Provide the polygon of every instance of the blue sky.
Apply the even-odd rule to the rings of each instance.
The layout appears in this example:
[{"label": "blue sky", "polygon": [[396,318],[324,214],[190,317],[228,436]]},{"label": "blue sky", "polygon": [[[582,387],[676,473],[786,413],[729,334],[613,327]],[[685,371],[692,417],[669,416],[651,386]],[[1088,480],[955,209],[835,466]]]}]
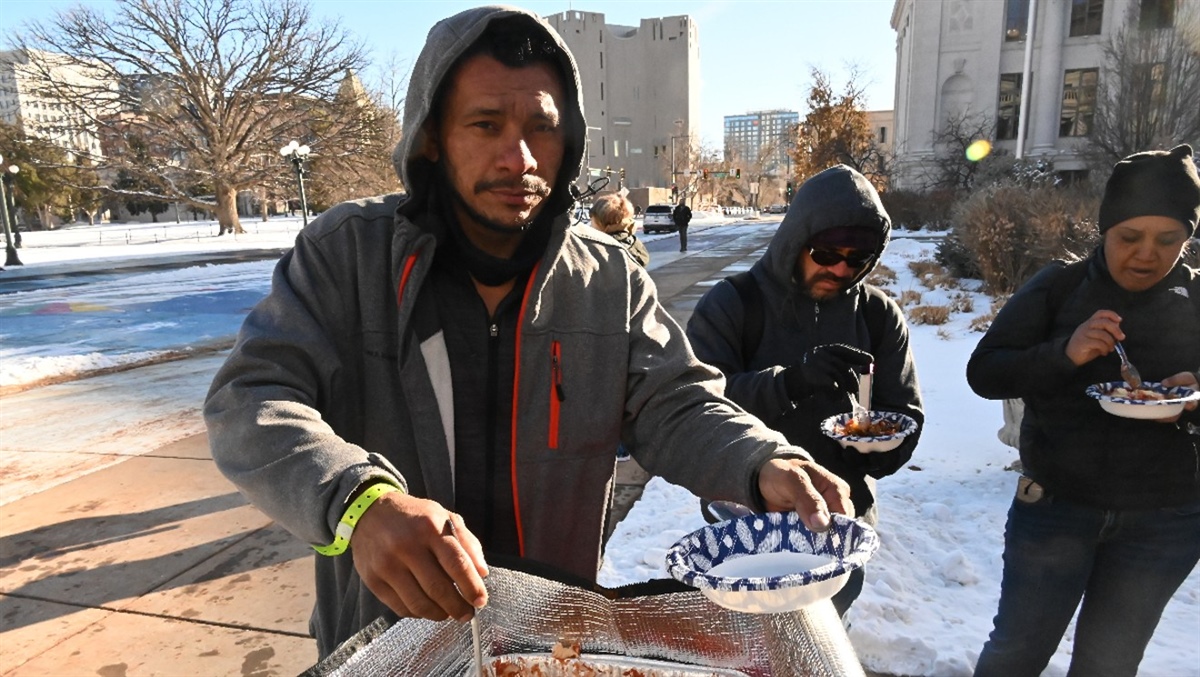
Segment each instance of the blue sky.
[{"label": "blue sky", "polygon": [[[894,0],[713,0],[708,2],[610,0],[585,2],[549,1],[509,2],[546,16],[571,9],[604,13],[607,23],[635,26],[644,18],[689,14],[699,25],[702,82],[700,132],[705,142],[718,147],[721,142],[723,116],[776,107],[803,111],[810,67],[816,66],[833,75],[834,83],[841,88],[848,65],[857,65],[870,109],[892,109],[895,72],[895,34],[889,23]],[[337,19],[365,44],[379,63],[395,55],[399,63],[413,63],[428,30],[436,21],[479,2],[408,0],[310,0],[315,15]],[[111,0],[93,0],[83,3],[64,0],[0,0],[0,41],[7,46],[11,30],[28,20],[48,20],[54,12],[78,4],[103,6]]]}]

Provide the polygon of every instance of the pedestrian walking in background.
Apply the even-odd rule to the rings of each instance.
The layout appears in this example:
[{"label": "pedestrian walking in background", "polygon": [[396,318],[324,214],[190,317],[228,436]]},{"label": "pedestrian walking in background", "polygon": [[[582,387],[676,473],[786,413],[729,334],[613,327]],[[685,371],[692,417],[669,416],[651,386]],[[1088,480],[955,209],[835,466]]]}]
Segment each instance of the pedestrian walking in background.
[{"label": "pedestrian walking in background", "polygon": [[230,356],[213,381],[204,410],[216,465],[255,506],[316,549],[316,607],[311,624],[322,657],[380,616],[468,620],[487,600],[485,551],[535,560],[589,581],[596,580],[619,443],[624,441],[642,467],[703,497],[743,502],[759,510],[796,510],[810,529],[827,530],[830,511],[853,513],[845,483],[721,395],[721,375],[694,357],[681,330],[659,302],[654,282],[610,236],[571,226],[571,185],[581,170],[587,132],[576,62],[557,33],[537,15],[511,7],[477,7],[434,25],[413,68],[404,114],[405,134],[393,158],[408,193],[338,204],[309,223],[275,269],[271,293],[249,313]]},{"label": "pedestrian walking in background", "polygon": [[1134,676],[1167,602],[1200,561],[1200,413],[1191,402],[1183,415],[1162,421],[1115,417],[1083,393],[1089,385],[1117,380],[1122,368],[1113,347],[1120,341],[1145,381],[1197,389],[1200,375],[1200,272],[1182,263],[1180,254],[1200,219],[1200,183],[1190,146],[1170,150],[1137,153],[1116,164],[1105,188],[1098,219],[1102,242],[1085,261],[1045,267],[1008,300],[971,356],[966,373],[972,390],[988,399],[1022,398],[1025,403],[1019,446],[1023,469],[1008,514],[999,605],[992,632],[980,655],[975,676],[1036,676],[1045,668],[1078,608],[1069,675]]},{"label": "pedestrian walking in background", "polygon": [[[889,240],[891,221],[871,184],[859,172],[841,164],[815,175],[801,186],[764,255],[747,271],[718,282],[697,302],[686,331],[697,357],[722,371],[727,380],[724,394],[783,434],[848,483],[857,514],[875,524],[875,480],[895,473],[911,459],[923,426],[923,408],[905,319],[899,306],[883,291],[865,282]],[[872,410],[902,412],[918,422],[918,430],[893,451],[866,453],[844,448],[821,432],[820,423],[829,416],[852,411],[860,376],[874,362]],[[843,616],[862,590],[864,574],[858,569],[831,601]]]},{"label": "pedestrian walking in background", "polygon": [[692,217],[692,210],[686,205],[685,201],[681,199],[679,203],[672,212],[672,218],[678,230],[680,243],[680,252],[687,252],[687,232],[688,226]]},{"label": "pedestrian walking in background", "polygon": [[634,232],[636,225],[633,205],[624,195],[615,193],[601,197],[594,202],[590,210],[591,223],[592,227],[609,235],[623,245],[637,263],[643,267],[648,265],[650,257],[643,243],[637,239]]}]

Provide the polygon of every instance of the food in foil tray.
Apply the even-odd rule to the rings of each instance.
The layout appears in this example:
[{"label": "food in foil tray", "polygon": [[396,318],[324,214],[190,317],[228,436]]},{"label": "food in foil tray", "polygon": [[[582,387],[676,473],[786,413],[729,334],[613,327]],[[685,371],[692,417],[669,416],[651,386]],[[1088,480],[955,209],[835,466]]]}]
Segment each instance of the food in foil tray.
[{"label": "food in foil tray", "polygon": [[579,642],[558,642],[549,654],[517,654],[495,657],[486,662],[484,673],[487,677],[731,677],[745,674],[737,671],[711,669],[695,666],[678,665],[638,658],[603,655],[581,657]]}]

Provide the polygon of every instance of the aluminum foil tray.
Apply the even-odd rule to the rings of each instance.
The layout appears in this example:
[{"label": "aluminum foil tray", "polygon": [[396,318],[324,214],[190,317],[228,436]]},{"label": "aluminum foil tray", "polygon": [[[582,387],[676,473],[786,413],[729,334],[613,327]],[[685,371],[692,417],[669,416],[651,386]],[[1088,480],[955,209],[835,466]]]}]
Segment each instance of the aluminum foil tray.
[{"label": "aluminum foil tray", "polygon": [[[497,656],[530,654],[548,657],[556,644],[578,645],[584,661],[607,655],[632,666],[634,661],[658,661],[688,675],[741,675],[747,677],[864,677],[864,673],[837,614],[828,599],[795,612],[763,614],[740,613],[713,604],[698,591],[671,580],[653,581],[613,590],[522,571],[507,569],[494,563],[486,580],[490,603],[479,612],[480,638],[485,664]],[[304,674],[308,677],[385,677],[402,676],[441,677],[465,675],[471,670],[473,652],[470,625],[451,620],[440,622],[403,618],[389,625],[381,621],[370,625]]]}]

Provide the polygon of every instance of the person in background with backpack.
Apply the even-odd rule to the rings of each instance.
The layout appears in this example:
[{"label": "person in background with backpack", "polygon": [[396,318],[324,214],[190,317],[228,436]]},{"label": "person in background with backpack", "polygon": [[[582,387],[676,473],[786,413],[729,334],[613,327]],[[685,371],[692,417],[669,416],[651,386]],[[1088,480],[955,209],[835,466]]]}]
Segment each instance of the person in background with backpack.
[{"label": "person in background with backpack", "polygon": [[[699,300],[685,332],[698,358],[720,370],[727,377],[725,395],[811,453],[818,462],[848,482],[856,512],[870,523],[875,523],[874,480],[896,472],[911,458],[925,418],[905,319],[899,306],[881,290],[864,282],[889,240],[891,222],[874,188],[860,172],[840,164],[816,175],[801,186],[764,255],[748,271],[719,282]],[[859,374],[874,362],[873,410],[899,411],[918,421],[918,432],[905,438],[899,447],[889,452],[863,453],[843,448],[820,431],[820,422],[829,416],[852,411]],[[863,587],[862,569],[855,571],[832,602],[843,616]]]},{"label": "person in background with backpack", "polygon": [[1000,598],[993,630],[978,659],[975,676],[1041,675],[1079,608],[1069,675],[1107,676],[1134,675],[1167,602],[1200,560],[1200,413],[1192,401],[1181,416],[1159,421],[1122,418],[1105,412],[1084,390],[1091,384],[1121,380],[1115,345],[1119,340],[1144,381],[1197,388],[1200,356],[1200,273],[1180,262],[1184,245],[1195,232],[1200,214],[1200,182],[1190,146],[1139,153],[1116,163],[1098,212],[1102,242],[1083,263],[1049,265],[1022,286],[1003,307],[969,359],[967,377],[974,392],[987,399],[1022,398],[1025,402],[1019,447],[1023,470],[1008,514]]},{"label": "person in background with backpack", "polygon": [[692,211],[686,204],[684,199],[681,199],[679,203],[674,209],[672,213],[673,220],[679,232],[680,248],[681,253],[687,251],[687,229],[692,218]]}]

